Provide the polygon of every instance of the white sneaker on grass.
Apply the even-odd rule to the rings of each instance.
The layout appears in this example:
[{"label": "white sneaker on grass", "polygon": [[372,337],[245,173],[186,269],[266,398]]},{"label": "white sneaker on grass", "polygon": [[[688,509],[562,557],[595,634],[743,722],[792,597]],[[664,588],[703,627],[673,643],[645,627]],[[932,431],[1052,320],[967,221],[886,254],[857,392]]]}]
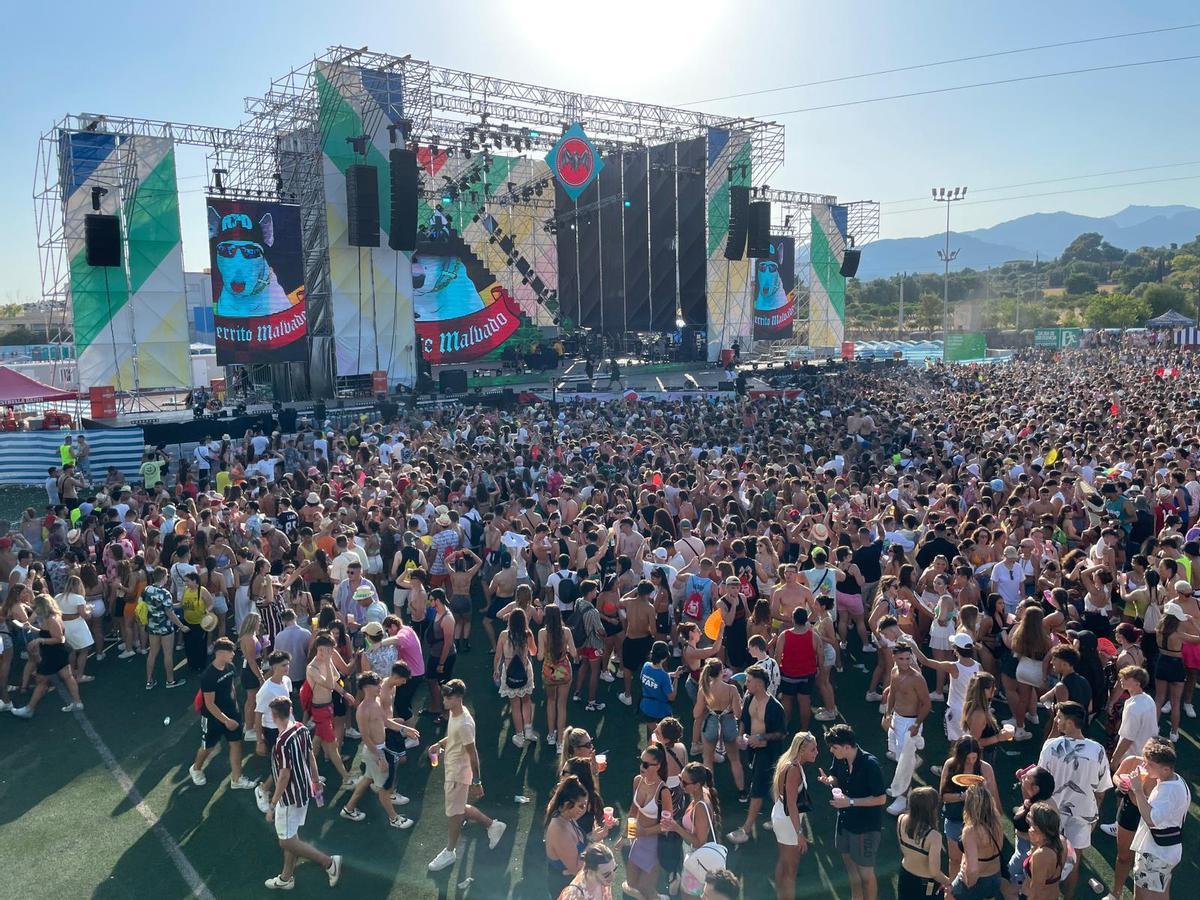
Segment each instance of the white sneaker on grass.
[{"label": "white sneaker on grass", "polygon": [[254,789],[254,795],[257,807],[261,813],[267,813],[270,808],[270,800],[269,796],[265,790],[261,785],[257,785]]},{"label": "white sneaker on grass", "polygon": [[406,805],[410,802],[410,798],[398,792],[393,792],[390,798],[393,805],[399,806]]},{"label": "white sneaker on grass", "polygon": [[342,855],[333,855],[331,858],[331,865],[325,870],[328,878],[330,887],[335,887],[340,878],[342,870]]},{"label": "white sneaker on grass", "polygon": [[389,821],[390,827],[400,830],[405,830],[410,828],[414,825],[414,820],[401,815],[398,815]]},{"label": "white sneaker on grass", "polygon": [[507,824],[498,820],[493,820],[492,824],[488,827],[487,832],[489,849],[494,849],[498,845],[504,834],[507,828]]},{"label": "white sneaker on grass", "polygon": [[234,790],[243,790],[252,789],[257,786],[257,782],[243,775],[237,779],[230,782],[230,788]]},{"label": "white sneaker on grass", "polygon": [[366,820],[366,815],[360,810],[355,809],[353,810],[343,807],[340,812],[340,816],[345,819],[355,822],[360,822]]},{"label": "white sneaker on grass", "polygon": [[618,701],[627,707],[632,705],[632,698],[628,695],[622,692],[618,694]]},{"label": "white sneaker on grass", "polygon": [[897,816],[904,812],[907,808],[907,798],[904,794],[892,800],[894,801],[886,807],[886,811],[893,816]]},{"label": "white sneaker on grass", "polygon": [[457,859],[457,855],[455,850],[444,848],[427,866],[428,870],[432,872],[440,871],[453,865]]},{"label": "white sneaker on grass", "polygon": [[195,769],[194,767],[189,767],[189,774],[194,785],[199,786],[204,786],[207,782],[206,777],[202,770]]},{"label": "white sneaker on grass", "polygon": [[277,875],[269,879],[264,882],[265,887],[272,890],[292,890],[295,885],[294,879],[284,881],[281,877]]}]

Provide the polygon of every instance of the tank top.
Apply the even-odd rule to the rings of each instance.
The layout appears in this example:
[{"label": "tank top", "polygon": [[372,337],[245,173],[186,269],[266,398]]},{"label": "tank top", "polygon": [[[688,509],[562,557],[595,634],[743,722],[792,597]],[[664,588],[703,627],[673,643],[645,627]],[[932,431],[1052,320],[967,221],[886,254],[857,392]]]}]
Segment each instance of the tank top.
[{"label": "tank top", "polygon": [[956,672],[949,675],[950,690],[946,705],[951,709],[961,711],[965,702],[965,696],[966,688],[971,676],[980,670],[979,662],[973,661],[969,666],[955,660]]},{"label": "tank top", "polygon": [[182,603],[185,623],[189,625],[199,625],[205,614],[206,608],[200,594],[200,588],[187,588],[183,589]]},{"label": "tank top", "polygon": [[[945,802],[944,795],[950,795],[961,796],[965,793],[966,789],[955,784],[951,779],[947,778],[945,788],[941,790],[943,797],[943,815],[946,820],[954,822],[963,822],[963,804],[959,802]],[[982,761],[977,760],[972,774],[982,775]]]},{"label": "tank top", "polygon": [[781,664],[781,674],[788,678],[801,678],[814,675],[817,670],[816,652],[810,631],[799,634],[789,629],[781,634],[783,649]]},{"label": "tank top", "polygon": [[[449,613],[444,613],[440,616],[435,617],[427,632],[427,655],[434,660],[440,660],[445,638],[440,624]],[[457,652],[452,644],[448,659],[455,656]]]}]

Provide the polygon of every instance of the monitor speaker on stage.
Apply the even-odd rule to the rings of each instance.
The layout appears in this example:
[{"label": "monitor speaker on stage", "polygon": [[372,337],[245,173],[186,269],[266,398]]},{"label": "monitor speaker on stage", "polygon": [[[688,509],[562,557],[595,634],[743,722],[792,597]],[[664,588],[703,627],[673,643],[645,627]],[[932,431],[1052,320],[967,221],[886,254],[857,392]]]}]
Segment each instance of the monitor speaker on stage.
[{"label": "monitor speaker on stage", "polygon": [[763,258],[771,255],[771,240],[770,235],[771,205],[768,200],[749,203],[749,222],[747,231],[748,245],[748,255],[753,258]]},{"label": "monitor speaker on stage", "polygon": [[855,277],[859,266],[861,254],[861,250],[851,248],[847,248],[844,252],[842,263],[840,269],[840,275],[847,277]]},{"label": "monitor speaker on stage", "polygon": [[350,246],[361,247],[380,247],[380,218],[378,184],[378,170],[373,166],[357,164],[348,167],[345,174],[347,197],[348,240]]},{"label": "monitor speaker on stage", "polygon": [[121,238],[118,218],[114,215],[88,214],[85,218],[85,234],[86,262],[90,267],[121,267]]},{"label": "monitor speaker on stage", "polygon": [[418,166],[416,154],[410,150],[392,149],[389,156],[390,192],[391,207],[388,233],[389,239],[388,244],[391,249],[397,251],[414,251],[416,246],[417,223]]},{"label": "monitor speaker on stage", "polygon": [[444,369],[439,372],[439,388],[441,393],[454,394],[465,394],[467,390],[467,372],[463,369]]},{"label": "monitor speaker on stage", "polygon": [[729,206],[729,228],[727,241],[724,253],[725,258],[729,260],[740,260],[745,257],[748,223],[750,211],[750,188],[730,185]]}]

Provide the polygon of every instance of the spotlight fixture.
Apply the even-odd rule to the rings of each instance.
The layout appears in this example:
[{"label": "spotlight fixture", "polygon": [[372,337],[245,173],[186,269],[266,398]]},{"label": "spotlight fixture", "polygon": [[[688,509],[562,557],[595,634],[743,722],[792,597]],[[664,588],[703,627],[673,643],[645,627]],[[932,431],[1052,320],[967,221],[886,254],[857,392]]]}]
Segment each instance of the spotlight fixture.
[{"label": "spotlight fixture", "polygon": [[282,197],[284,184],[282,173],[278,171],[274,172],[275,189],[277,196]]},{"label": "spotlight fixture", "polygon": [[363,134],[358,136],[344,138],[346,142],[351,145],[355,155],[365,157],[367,150],[367,144],[371,136]]},{"label": "spotlight fixture", "polygon": [[223,195],[227,192],[223,182],[223,176],[228,174],[228,170],[221,168],[213,168],[214,186],[217,192]]},{"label": "spotlight fixture", "polygon": [[402,138],[406,143],[411,135],[413,128],[413,122],[411,118],[404,117],[399,119],[398,124]]},{"label": "spotlight fixture", "polygon": [[91,195],[92,210],[98,212],[101,208],[100,199],[108,193],[108,189],[106,188],[97,186],[92,188]]}]

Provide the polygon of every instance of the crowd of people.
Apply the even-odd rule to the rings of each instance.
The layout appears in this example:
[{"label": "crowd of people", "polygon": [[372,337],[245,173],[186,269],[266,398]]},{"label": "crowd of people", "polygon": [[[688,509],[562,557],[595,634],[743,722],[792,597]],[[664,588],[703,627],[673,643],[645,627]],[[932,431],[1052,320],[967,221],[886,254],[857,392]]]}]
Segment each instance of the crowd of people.
[{"label": "crowd of people", "polygon": [[[447,840],[428,870],[455,866],[464,823],[478,824],[495,850],[509,825],[485,813],[484,774],[501,794],[505,773],[484,771],[471,708],[505,708],[513,746],[551,746],[559,775],[541,820],[550,898],[797,896],[813,841],[840,855],[854,900],[875,900],[880,852],[899,859],[896,897],[1074,897],[1096,828],[1116,837],[1109,896],[1168,897],[1191,791],[1177,771],[1177,742],[1190,725],[1200,653],[1200,369],[1178,352],[1096,348],[1057,356],[1030,353],[992,368],[869,366],[811,377],[799,396],[538,404],[514,413],[453,405],[345,428],[305,421],[297,434],[256,432],[206,441],[169,469],[150,451],[139,483],[91,480],[65,443],[44,510],[28,509],[1,543],[0,708],[32,720],[56,688],[69,712],[84,710],[91,683],[141,656],[146,690],[193,689],[201,741],[187,774],[201,787],[222,742],[229,747],[229,788],[249,791],[279,839],[284,865],[265,887],[290,890],[299,858],[316,862],[336,885],[343,862],[300,838],[309,811],[329,799],[330,816],[409,829],[398,766],[422,760],[443,780]],[[606,784],[607,755],[594,747],[595,730],[611,717],[637,718],[645,735],[633,784]],[[734,847],[767,839],[778,845],[775,873],[739,873]],[[464,654],[488,655],[491,683],[455,670]],[[807,818],[816,803],[837,810],[833,834],[815,834]],[[1000,751],[1021,756],[1016,784],[1000,784],[994,764]],[[947,757],[922,759],[927,740],[945,735]],[[865,697],[844,690],[854,668],[868,677]]]}]

